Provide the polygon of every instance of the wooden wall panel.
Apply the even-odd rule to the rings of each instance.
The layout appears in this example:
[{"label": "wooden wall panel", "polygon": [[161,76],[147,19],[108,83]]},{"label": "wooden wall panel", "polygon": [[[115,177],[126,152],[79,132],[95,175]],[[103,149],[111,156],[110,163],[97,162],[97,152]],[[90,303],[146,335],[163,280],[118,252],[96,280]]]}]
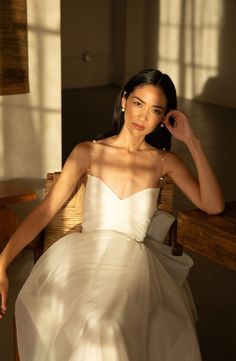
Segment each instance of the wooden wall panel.
[{"label": "wooden wall panel", "polygon": [[27,17],[26,0],[0,0],[0,95],[25,93],[29,92],[28,69],[28,55],[27,32]]}]

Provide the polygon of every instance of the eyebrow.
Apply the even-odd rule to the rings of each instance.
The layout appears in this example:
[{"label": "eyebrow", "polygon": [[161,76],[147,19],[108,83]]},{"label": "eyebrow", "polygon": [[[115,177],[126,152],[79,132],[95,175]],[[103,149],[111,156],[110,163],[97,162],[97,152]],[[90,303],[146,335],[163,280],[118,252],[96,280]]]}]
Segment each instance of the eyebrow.
[{"label": "eyebrow", "polygon": [[[134,96],[132,97],[137,99],[144,104],[145,104],[145,101],[144,101],[140,98],[138,96]],[[155,105],[152,107],[159,108],[165,110],[165,107],[164,107],[160,105]]]}]

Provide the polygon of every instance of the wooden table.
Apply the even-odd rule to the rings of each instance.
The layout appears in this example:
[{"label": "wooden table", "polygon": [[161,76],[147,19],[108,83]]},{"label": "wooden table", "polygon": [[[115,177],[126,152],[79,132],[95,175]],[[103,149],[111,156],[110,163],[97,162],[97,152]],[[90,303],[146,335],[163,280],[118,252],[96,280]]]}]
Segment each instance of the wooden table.
[{"label": "wooden table", "polygon": [[7,207],[7,204],[18,203],[35,200],[37,197],[35,192],[29,189],[17,180],[8,180],[4,181],[0,181],[0,253],[7,242],[19,224],[20,220],[16,214],[11,208]]},{"label": "wooden table", "polygon": [[200,210],[194,209],[193,210],[180,212],[177,223],[177,242],[187,249],[188,249],[208,258],[226,267],[236,271],[236,201],[227,203],[224,212],[219,215],[208,215]]}]

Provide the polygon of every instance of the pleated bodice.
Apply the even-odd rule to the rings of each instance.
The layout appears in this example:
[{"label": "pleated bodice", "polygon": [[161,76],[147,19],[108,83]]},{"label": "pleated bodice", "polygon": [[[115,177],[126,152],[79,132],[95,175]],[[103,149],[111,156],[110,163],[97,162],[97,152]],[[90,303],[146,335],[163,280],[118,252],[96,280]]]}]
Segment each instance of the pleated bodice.
[{"label": "pleated bodice", "polygon": [[84,221],[82,225],[83,231],[106,230],[113,230],[127,234],[130,237],[140,242],[143,241],[153,215],[157,207],[157,200],[159,193],[159,188],[146,188],[134,193],[123,199],[119,198],[110,187],[105,184],[98,176],[88,175],[85,193],[84,204]]}]

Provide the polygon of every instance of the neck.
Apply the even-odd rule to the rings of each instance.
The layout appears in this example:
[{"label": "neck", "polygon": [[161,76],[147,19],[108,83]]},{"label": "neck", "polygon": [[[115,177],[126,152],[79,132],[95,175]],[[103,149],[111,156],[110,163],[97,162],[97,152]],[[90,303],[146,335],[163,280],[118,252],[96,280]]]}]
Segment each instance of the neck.
[{"label": "neck", "polygon": [[116,137],[115,139],[116,145],[128,151],[129,152],[134,152],[140,150],[146,149],[147,147],[145,140],[145,136],[135,136],[130,133],[128,129],[124,126],[123,127],[121,131]]}]

